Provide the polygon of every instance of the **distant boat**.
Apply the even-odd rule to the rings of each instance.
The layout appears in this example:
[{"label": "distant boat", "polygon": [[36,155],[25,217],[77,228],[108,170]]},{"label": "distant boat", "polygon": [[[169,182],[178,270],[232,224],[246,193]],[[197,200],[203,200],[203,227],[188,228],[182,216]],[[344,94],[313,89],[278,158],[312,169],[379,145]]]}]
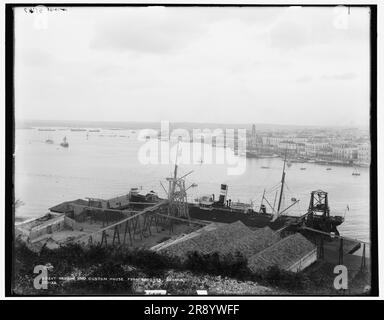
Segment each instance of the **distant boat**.
[{"label": "distant boat", "polygon": [[305,167],[301,167],[300,170],[306,170],[306,168]]},{"label": "distant boat", "polygon": [[65,148],[69,147],[69,145],[65,136],[63,139],[63,141],[64,142],[60,143],[60,147],[61,146]]},{"label": "distant boat", "polygon": [[270,169],[270,167],[268,166],[261,166],[262,169]]},{"label": "distant boat", "polygon": [[70,130],[75,132],[82,131],[88,131],[86,129],[78,128],[71,128]]},{"label": "distant boat", "polygon": [[100,130],[98,129],[90,129],[89,132],[100,132]]},{"label": "distant boat", "polygon": [[325,169],[327,170],[331,170],[333,169],[329,167],[327,168]]},{"label": "distant boat", "polygon": [[358,171],[356,167],[355,168],[352,174],[354,176],[360,176],[360,172]]},{"label": "distant boat", "polygon": [[254,151],[246,151],[246,157],[249,158],[259,158],[259,156],[258,152]]},{"label": "distant boat", "polygon": [[48,139],[44,142],[48,144],[52,144],[55,142],[53,140],[49,139]]},{"label": "distant boat", "polygon": [[56,129],[50,128],[39,128],[38,131],[56,131]]}]

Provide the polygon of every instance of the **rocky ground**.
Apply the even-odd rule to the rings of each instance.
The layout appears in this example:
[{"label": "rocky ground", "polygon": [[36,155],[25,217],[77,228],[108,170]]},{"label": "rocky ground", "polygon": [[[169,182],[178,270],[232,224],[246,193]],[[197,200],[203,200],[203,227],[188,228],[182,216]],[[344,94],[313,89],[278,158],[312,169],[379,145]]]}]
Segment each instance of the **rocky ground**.
[{"label": "rocky ground", "polygon": [[[369,294],[370,276],[368,272],[362,273],[354,279],[350,281],[348,290],[336,291],[333,285],[334,277],[333,266],[325,263],[309,268],[305,272],[295,273],[289,272],[274,268],[260,274],[253,274],[244,267],[244,262],[234,263],[220,262],[210,257],[191,257],[187,264],[183,265],[148,250],[120,251],[113,251],[106,248],[95,247],[86,250],[79,246],[74,245],[53,250],[45,249],[38,253],[31,251],[25,244],[18,243],[15,250],[14,273],[14,294],[19,295],[117,295],[143,295],[149,293],[145,290],[165,290],[167,295],[198,295],[197,290],[206,290],[208,295],[293,295],[360,295]],[[39,274],[34,272],[35,266],[44,266],[47,271],[48,281],[46,289],[35,288],[34,282]]]}]

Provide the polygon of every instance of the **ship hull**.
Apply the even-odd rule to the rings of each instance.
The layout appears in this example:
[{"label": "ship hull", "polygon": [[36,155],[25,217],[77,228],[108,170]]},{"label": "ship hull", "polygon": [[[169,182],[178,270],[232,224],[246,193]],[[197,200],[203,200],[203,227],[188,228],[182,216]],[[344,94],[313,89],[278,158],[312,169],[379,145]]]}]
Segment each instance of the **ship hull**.
[{"label": "ship hull", "polygon": [[203,209],[198,206],[194,205],[190,205],[189,210],[189,214],[192,219],[196,219],[224,223],[231,223],[239,221],[250,227],[256,227],[258,228],[269,227],[274,230],[277,230],[285,226],[287,220],[287,216],[281,216],[276,220],[272,222],[272,215],[252,212],[252,213],[237,212],[230,209],[224,208],[213,208],[210,210]]}]

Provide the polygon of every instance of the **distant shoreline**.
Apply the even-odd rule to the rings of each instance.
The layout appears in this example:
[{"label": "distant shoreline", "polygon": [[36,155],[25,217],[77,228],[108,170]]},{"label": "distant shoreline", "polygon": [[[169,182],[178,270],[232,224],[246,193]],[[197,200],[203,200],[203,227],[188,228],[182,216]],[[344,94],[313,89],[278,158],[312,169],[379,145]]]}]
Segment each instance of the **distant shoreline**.
[{"label": "distant shoreline", "polygon": [[[141,129],[145,128],[158,129],[160,128],[161,121],[99,121],[66,120],[17,120],[15,127],[17,129],[31,129],[37,127],[59,127],[80,128],[84,127],[89,128],[101,128],[108,129],[112,128],[133,129]],[[253,124],[255,124],[257,130],[285,130],[306,129],[310,130],[333,129],[346,129],[369,130],[369,127],[357,126],[343,126],[309,125],[276,124],[257,123],[235,123],[185,122],[169,122],[172,128],[178,128],[190,129],[195,128],[206,128],[210,129],[215,128],[224,128],[233,129],[240,128],[251,129]]]}]

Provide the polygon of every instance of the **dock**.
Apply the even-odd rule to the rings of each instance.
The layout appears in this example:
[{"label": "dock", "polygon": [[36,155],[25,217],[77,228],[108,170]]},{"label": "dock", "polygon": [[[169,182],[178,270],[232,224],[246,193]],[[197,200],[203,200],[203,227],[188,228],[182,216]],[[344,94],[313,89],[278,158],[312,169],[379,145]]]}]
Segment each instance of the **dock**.
[{"label": "dock", "polygon": [[[303,227],[304,232],[312,232],[312,238],[318,246],[318,258],[333,265],[343,265],[347,267],[348,273],[351,280],[361,271],[371,270],[371,263],[369,257],[367,257],[367,247],[369,247],[369,243],[357,239],[353,239],[335,234],[333,238],[329,238],[329,234],[321,231],[306,227]],[[360,249],[362,249],[362,255],[357,255],[356,252]],[[313,233],[318,236],[313,237]]]}]

